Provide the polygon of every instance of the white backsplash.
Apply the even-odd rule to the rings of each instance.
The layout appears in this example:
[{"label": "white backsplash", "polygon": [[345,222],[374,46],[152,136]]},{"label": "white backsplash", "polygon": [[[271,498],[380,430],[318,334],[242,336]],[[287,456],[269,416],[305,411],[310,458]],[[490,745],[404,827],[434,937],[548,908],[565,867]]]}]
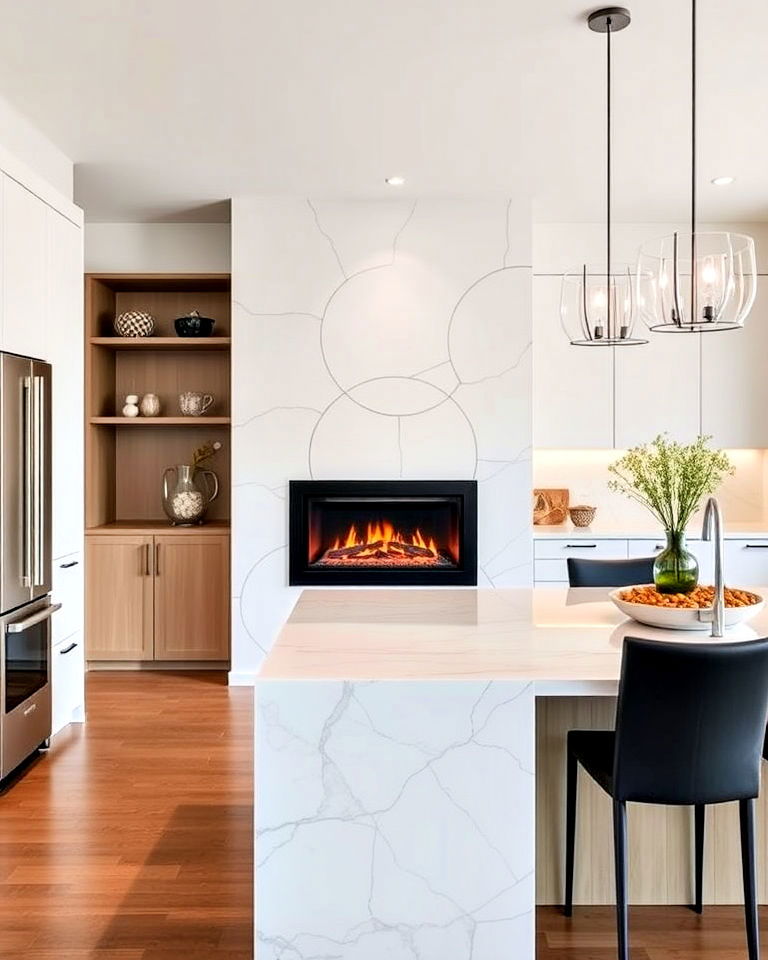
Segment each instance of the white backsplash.
[{"label": "white backsplash", "polygon": [[[619,529],[649,524],[649,514],[641,505],[608,489],[608,466],[620,457],[624,451],[612,450],[535,450],[533,457],[533,487],[569,488],[571,505],[583,503],[598,507],[594,525],[598,529]],[[727,523],[759,523],[768,517],[766,498],[768,491],[768,450],[727,450],[736,469],[734,475],[726,479],[717,493]]]}]

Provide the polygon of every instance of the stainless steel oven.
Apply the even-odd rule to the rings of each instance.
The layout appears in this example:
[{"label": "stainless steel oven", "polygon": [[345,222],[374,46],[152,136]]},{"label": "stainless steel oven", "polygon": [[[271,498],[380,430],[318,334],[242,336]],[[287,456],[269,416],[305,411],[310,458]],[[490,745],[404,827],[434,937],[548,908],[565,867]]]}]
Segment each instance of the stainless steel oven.
[{"label": "stainless steel oven", "polygon": [[45,743],[50,735],[52,702],[50,677],[51,669],[51,615],[60,608],[46,597],[0,618],[0,780],[6,776],[37,748]]}]

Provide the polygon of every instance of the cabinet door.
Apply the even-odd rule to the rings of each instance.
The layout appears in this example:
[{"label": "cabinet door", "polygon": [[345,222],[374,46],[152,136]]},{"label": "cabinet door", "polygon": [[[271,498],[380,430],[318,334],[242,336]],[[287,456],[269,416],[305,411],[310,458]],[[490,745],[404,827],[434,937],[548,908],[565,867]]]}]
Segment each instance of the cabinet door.
[{"label": "cabinet door", "polygon": [[46,300],[46,337],[49,359],[53,367],[52,443],[53,447],[53,537],[52,556],[56,558],[80,551],[82,547],[84,489],[83,412],[83,266],[82,233],[81,229],[52,209],[47,209],[48,266]]},{"label": "cabinet door", "polygon": [[[668,432],[672,438],[683,443],[692,443],[700,432],[699,386],[700,382],[700,334],[647,334],[649,341],[647,345],[616,348],[615,406],[616,426],[615,444],[618,450],[649,442],[660,433]],[[644,333],[641,324],[639,336]]]},{"label": "cabinet door", "polygon": [[3,241],[2,245],[3,275],[3,350],[47,360],[46,327],[47,205],[24,187],[8,177],[3,176]]},{"label": "cabinet door", "polygon": [[118,660],[139,661],[153,659],[153,643],[152,538],[139,536],[109,536],[86,536],[86,651],[88,660]]},{"label": "cabinet door", "polygon": [[613,349],[571,346],[562,328],[560,318],[561,277],[541,276],[533,278],[533,342],[534,446],[541,448],[583,448],[592,449],[613,447]]},{"label": "cabinet door", "polygon": [[155,536],[155,660],[227,660],[229,656],[229,539],[226,535],[190,535]]},{"label": "cabinet door", "polygon": [[749,540],[727,540],[724,545],[724,570],[726,582],[729,586],[736,588],[754,586],[760,586],[768,584],[768,540],[751,539]]},{"label": "cabinet door", "polygon": [[768,278],[761,276],[758,280],[758,288],[755,303],[743,329],[720,334],[704,335],[702,349],[702,411],[703,433],[713,435],[713,445],[728,448],[768,448],[768,378],[766,374],[766,355],[768,351]]}]

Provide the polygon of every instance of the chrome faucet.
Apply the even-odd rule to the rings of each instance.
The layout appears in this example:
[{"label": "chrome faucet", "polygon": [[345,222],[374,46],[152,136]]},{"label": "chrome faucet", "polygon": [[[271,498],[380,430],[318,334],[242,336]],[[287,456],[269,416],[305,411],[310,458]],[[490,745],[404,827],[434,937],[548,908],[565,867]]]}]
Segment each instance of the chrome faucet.
[{"label": "chrome faucet", "polygon": [[706,504],[703,520],[702,537],[704,541],[714,540],[714,566],[715,588],[712,616],[712,637],[721,638],[724,634],[724,614],[725,610],[724,597],[723,554],[723,525],[722,514],[717,498],[710,497]]}]

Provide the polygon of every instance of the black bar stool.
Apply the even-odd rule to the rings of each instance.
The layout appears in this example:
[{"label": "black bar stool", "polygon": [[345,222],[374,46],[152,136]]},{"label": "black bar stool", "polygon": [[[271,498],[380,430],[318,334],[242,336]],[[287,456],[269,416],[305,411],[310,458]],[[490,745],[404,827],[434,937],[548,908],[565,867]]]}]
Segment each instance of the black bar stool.
[{"label": "black bar stool", "polygon": [[768,639],[736,643],[679,643],[626,637],[624,646],[615,731],[570,731],[567,740],[567,785],[565,915],[572,915],[578,763],[613,799],[613,815],[619,960],[628,960],[627,863],[627,801],[696,807],[697,898],[700,893],[704,816],[704,804],[739,801],[746,927],[749,960],[759,960],[755,862],[755,824],[754,801],[759,791],[760,764],[768,710]]},{"label": "black bar stool", "polygon": [[569,583],[570,587],[619,587],[653,583],[653,573],[654,557],[622,560],[600,560],[568,558],[567,562]]}]

